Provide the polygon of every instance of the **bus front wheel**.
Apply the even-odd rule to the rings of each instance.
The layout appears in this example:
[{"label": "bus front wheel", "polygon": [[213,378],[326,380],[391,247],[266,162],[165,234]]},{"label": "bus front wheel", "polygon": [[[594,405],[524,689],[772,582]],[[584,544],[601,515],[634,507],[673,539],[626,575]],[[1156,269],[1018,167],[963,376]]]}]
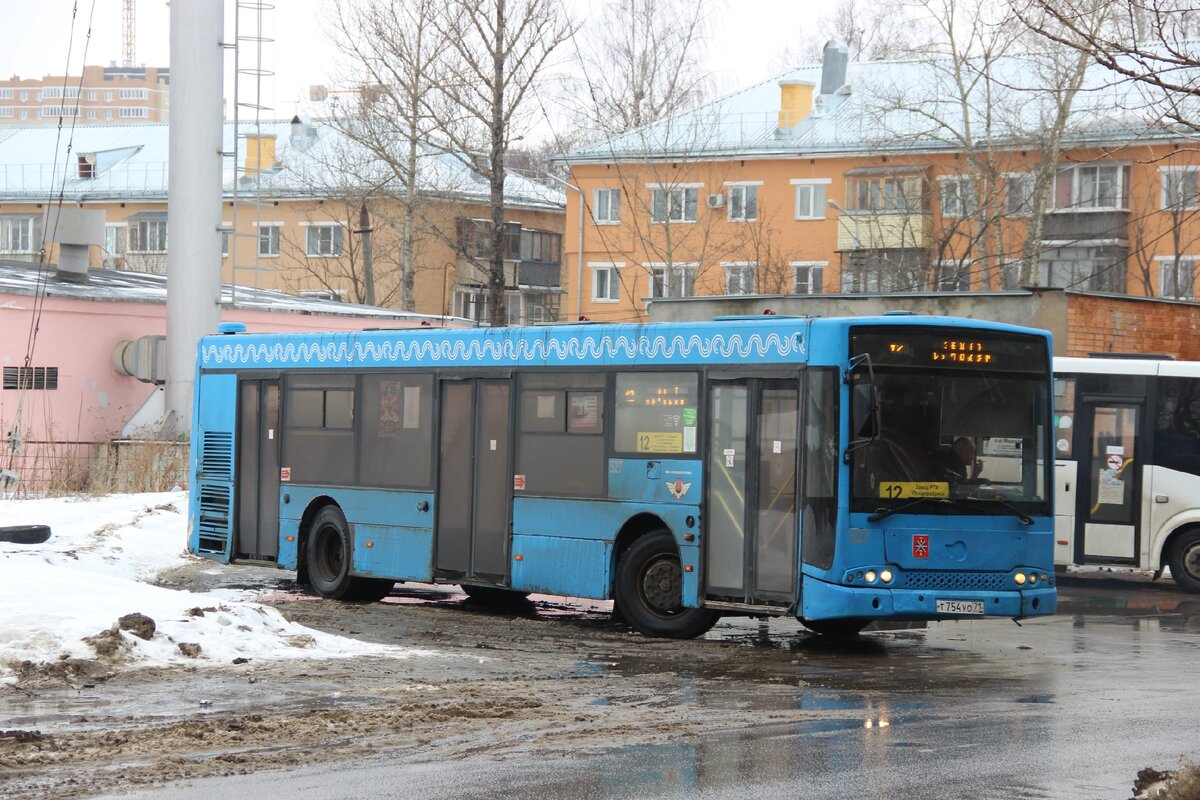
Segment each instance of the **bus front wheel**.
[{"label": "bus front wheel", "polygon": [[1169,561],[1172,577],[1180,587],[1190,592],[1200,593],[1200,530],[1194,529],[1181,534],[1172,547]]},{"label": "bus front wheel", "polygon": [[615,601],[625,620],[637,631],[648,636],[686,639],[700,636],[714,626],[719,615],[711,610],[685,607],[682,603],[683,574],[675,541],[669,531],[660,529],[642,536],[628,548],[618,563],[615,587]]},{"label": "bus front wheel", "polygon": [[352,547],[349,529],[343,514],[337,506],[329,505],[321,509],[314,518],[309,532],[305,549],[305,558],[309,580],[313,588],[321,597],[347,601],[373,602],[389,595],[394,585],[393,581],[352,576],[350,572]]}]

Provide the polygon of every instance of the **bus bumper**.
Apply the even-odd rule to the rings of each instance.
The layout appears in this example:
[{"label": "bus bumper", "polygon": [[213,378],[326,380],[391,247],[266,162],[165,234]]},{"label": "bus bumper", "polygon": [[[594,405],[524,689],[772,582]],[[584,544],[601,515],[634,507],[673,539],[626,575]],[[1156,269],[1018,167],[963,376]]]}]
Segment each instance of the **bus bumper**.
[{"label": "bus bumper", "polygon": [[[1056,588],[1050,587],[1013,591],[940,590],[914,589],[883,589],[844,586],[821,581],[805,580],[799,617],[812,620],[844,618],[848,617],[911,620],[975,619],[996,617],[1017,618],[1052,615],[1056,609]],[[943,613],[937,610],[938,600],[965,601],[983,601],[984,615]]]}]

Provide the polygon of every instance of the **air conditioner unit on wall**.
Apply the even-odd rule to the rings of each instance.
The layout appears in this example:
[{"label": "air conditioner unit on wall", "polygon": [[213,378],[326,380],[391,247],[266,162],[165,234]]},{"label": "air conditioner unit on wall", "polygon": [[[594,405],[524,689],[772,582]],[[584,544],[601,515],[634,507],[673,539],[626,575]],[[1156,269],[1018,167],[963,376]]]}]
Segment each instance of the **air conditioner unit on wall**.
[{"label": "air conditioner unit on wall", "polygon": [[725,202],[725,198],[724,194],[709,194],[707,197],[707,208],[718,209],[724,207]]}]

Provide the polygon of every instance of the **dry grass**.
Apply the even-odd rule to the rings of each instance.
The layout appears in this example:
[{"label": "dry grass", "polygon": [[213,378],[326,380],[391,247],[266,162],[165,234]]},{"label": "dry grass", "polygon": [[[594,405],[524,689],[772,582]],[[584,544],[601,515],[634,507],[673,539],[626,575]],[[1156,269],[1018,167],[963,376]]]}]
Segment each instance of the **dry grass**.
[{"label": "dry grass", "polygon": [[168,491],[178,486],[186,487],[188,482],[189,446],[187,442],[170,442],[146,440],[120,440],[94,446],[89,473],[88,492],[97,494]]}]

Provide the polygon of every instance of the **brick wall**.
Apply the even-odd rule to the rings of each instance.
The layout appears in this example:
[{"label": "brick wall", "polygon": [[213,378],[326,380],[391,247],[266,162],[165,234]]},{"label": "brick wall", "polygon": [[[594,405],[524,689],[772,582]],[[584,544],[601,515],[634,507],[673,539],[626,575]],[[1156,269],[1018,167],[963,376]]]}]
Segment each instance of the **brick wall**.
[{"label": "brick wall", "polygon": [[1200,360],[1200,303],[1140,298],[1128,298],[1067,292],[1067,320],[1068,340],[1066,356],[1083,356],[1096,352],[1163,353],[1181,360]]}]

